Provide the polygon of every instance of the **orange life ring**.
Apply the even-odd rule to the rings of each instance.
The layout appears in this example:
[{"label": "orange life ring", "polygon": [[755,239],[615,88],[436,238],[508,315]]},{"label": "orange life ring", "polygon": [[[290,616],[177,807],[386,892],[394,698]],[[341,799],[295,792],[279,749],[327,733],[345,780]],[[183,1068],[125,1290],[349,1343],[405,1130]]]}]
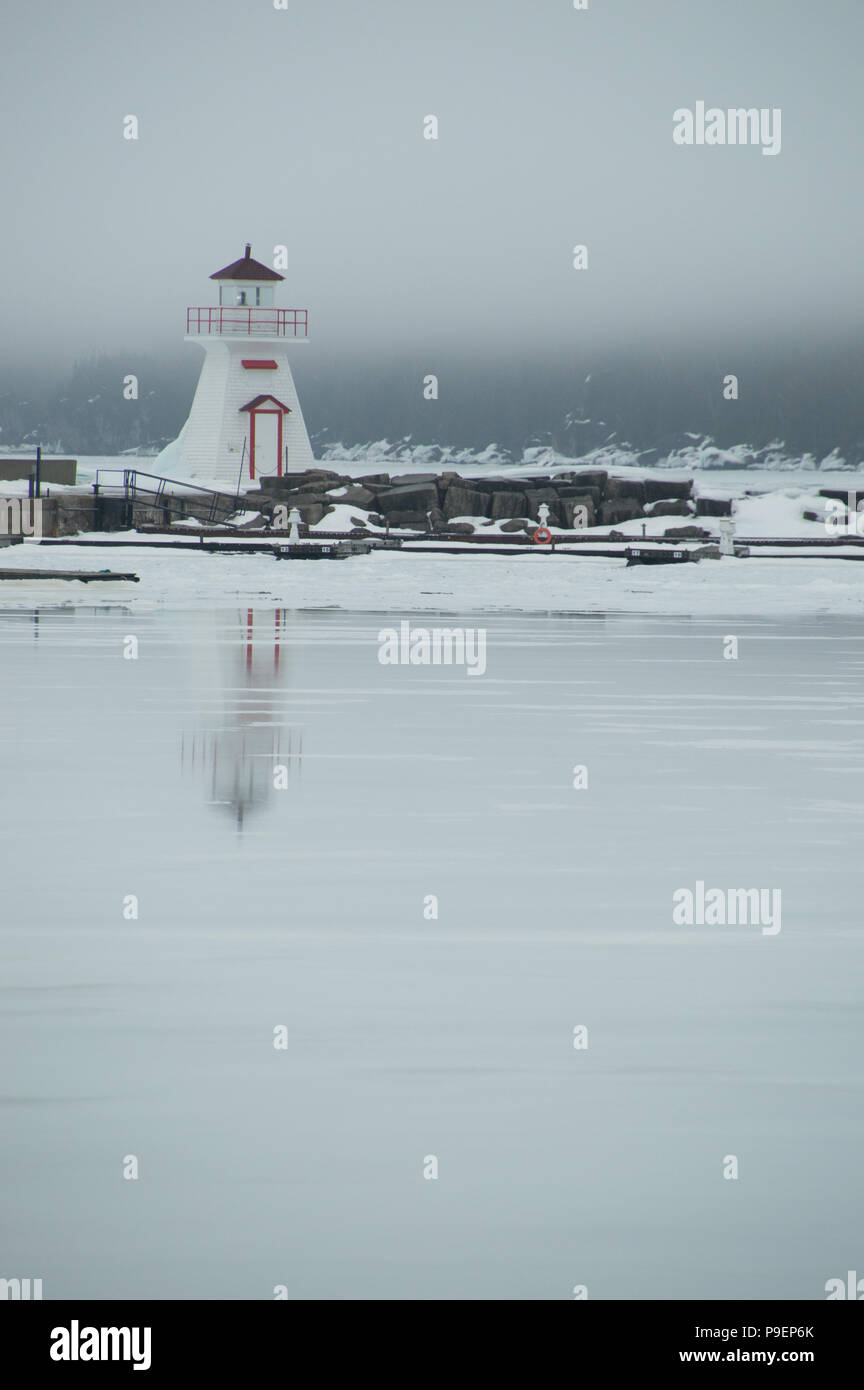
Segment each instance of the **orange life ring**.
[{"label": "orange life ring", "polygon": [[536,529],[533,534],[533,541],[537,544],[546,544],[550,543],[552,539],[551,532],[547,527],[541,526]]}]

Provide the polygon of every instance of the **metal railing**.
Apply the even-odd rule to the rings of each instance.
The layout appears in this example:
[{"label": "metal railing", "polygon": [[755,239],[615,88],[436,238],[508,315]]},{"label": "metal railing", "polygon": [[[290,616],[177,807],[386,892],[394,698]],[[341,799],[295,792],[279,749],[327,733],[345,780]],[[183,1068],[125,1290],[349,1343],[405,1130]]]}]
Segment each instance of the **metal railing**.
[{"label": "metal railing", "polygon": [[308,334],[308,310],[294,309],[227,307],[205,307],[187,307],[187,336],[234,335],[252,337],[283,337],[306,338]]},{"label": "metal railing", "polygon": [[[170,513],[172,498],[178,501],[193,494],[201,499],[201,507],[196,507],[196,514],[211,524],[223,520],[242,508],[242,496],[238,493],[224,493],[192,483],[183,482],[133,469],[99,468],[97,472],[96,481],[92,486],[95,496],[122,498],[127,506],[126,522],[130,527],[133,523],[133,511],[136,503],[152,507],[162,507]],[[122,481],[112,483],[103,481],[103,475],[119,475]]]}]

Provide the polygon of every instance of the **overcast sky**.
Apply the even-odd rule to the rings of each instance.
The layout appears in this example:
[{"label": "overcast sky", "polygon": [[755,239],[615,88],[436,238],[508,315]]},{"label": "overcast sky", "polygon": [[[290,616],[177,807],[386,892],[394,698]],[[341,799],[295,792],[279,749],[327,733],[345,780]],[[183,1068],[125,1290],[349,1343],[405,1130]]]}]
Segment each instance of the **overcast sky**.
[{"label": "overcast sky", "polygon": [[[859,0],[594,0],[580,13],[569,0],[290,0],[286,11],[267,0],[86,0],[6,5],[1,56],[4,296],[0,363],[65,363],[98,351],[177,351],[187,306],[215,302],[209,274],[242,253],[247,238],[262,261],[284,242],[291,258],[281,303],[310,309],[316,357],[379,356],[459,344],[469,357],[553,357],[557,353],[763,339],[768,346],[844,331],[857,320],[862,298],[861,62],[864,7]],[[782,152],[766,158],[759,148],[679,147],[672,141],[673,111],[699,102],[782,109]],[[589,246],[589,270],[571,268],[575,243]],[[140,139],[123,139],[123,117],[140,120]],[[439,119],[439,140],[423,139],[423,118]]]}]

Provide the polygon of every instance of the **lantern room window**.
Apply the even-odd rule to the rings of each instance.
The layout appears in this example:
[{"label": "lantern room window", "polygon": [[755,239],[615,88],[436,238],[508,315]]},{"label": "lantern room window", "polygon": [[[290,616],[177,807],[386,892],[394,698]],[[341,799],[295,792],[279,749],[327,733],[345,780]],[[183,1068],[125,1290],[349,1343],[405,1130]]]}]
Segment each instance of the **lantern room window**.
[{"label": "lantern room window", "polygon": [[227,283],[220,286],[219,293],[219,302],[221,307],[237,307],[241,308],[260,307],[272,307],[274,303],[274,295],[272,286],[254,284],[242,287],[234,283]]}]

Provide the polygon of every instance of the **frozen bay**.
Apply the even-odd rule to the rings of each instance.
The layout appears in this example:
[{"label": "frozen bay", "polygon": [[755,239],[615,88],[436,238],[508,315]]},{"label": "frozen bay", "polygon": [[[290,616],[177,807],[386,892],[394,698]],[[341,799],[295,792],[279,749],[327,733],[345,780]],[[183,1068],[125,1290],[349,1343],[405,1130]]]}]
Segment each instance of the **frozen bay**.
[{"label": "frozen bay", "polygon": [[[860,904],[863,638],[856,617],[695,618],[592,614],[303,612],[263,602],[220,610],[95,606],[0,613],[4,902],[0,954],[4,1072],[2,1100],[3,1277],[42,1277],[45,1297],[268,1298],[283,1284],[291,1298],[564,1298],[583,1283],[592,1298],[824,1298],[824,1282],[860,1266],[861,1000],[864,966]],[[399,619],[486,629],[487,672],[379,664],[378,631]],[[672,894],[697,883],[783,889],[783,930],[673,925]],[[722,656],[727,635],[739,637],[738,660]],[[438,1158],[438,1180],[423,1179],[426,1157]],[[588,1028],[588,1049],[572,1047],[576,1026]],[[738,1179],[723,1179],[728,1155],[739,1160]],[[574,789],[574,766],[587,768],[588,787]],[[128,1156],[138,1159],[138,1180],[123,1179]],[[138,638],[137,660],[123,658],[127,637]]]}]

